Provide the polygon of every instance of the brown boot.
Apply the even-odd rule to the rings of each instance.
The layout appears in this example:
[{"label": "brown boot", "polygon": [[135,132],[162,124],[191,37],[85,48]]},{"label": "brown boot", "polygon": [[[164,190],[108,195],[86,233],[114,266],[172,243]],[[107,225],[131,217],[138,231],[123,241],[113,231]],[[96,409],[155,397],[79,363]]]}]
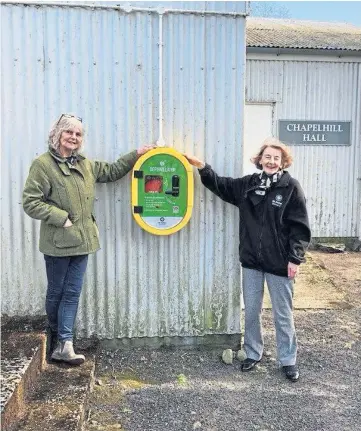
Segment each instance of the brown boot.
[{"label": "brown boot", "polygon": [[84,356],[79,354],[75,354],[73,347],[73,343],[71,340],[67,340],[64,342],[59,342],[51,357],[52,360],[56,361],[60,361],[68,363],[72,365],[81,365],[85,360]]}]

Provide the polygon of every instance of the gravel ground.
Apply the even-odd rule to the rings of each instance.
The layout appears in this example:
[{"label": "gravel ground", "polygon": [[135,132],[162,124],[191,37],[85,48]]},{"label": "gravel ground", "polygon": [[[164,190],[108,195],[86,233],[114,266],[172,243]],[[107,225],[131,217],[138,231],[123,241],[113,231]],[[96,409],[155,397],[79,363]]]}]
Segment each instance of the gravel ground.
[{"label": "gravel ground", "polygon": [[[88,430],[109,430],[116,429],[150,431],[206,430],[225,431],[241,430],[354,431],[360,427],[361,419],[361,350],[360,333],[361,265],[353,269],[349,280],[345,270],[337,272],[335,259],[347,267],[347,254],[339,257],[324,258],[322,262],[327,269],[329,260],[335,285],[343,280],[342,290],[346,288],[350,307],[335,310],[295,310],[296,327],[299,341],[299,363],[301,374],[300,380],[295,383],[287,381],[278,366],[275,356],[275,339],[270,309],[264,312],[265,355],[255,372],[241,373],[240,363],[236,358],[231,366],[221,362],[222,349],[199,348],[195,350],[170,348],[157,350],[137,349],[115,352],[99,351],[96,376],[99,380],[91,396]],[[361,264],[361,253],[358,257],[350,256]]]}]

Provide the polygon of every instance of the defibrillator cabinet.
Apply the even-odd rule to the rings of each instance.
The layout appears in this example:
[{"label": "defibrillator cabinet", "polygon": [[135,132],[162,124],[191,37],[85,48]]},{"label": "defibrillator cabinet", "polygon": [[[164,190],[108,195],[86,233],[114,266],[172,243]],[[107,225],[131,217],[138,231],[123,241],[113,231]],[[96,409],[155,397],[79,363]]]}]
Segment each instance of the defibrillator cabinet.
[{"label": "defibrillator cabinet", "polygon": [[194,185],[193,176],[193,168],[182,154],[172,148],[160,147],[149,151],[139,158],[134,167],[132,175],[132,213],[137,223],[146,231],[156,235],[170,235],[182,229],[188,222],[192,214]]}]

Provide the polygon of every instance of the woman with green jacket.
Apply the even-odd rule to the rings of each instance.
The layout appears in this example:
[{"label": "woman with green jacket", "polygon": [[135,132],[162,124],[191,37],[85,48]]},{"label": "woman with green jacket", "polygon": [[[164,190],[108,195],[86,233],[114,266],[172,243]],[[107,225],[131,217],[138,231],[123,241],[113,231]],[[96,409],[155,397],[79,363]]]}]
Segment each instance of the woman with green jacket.
[{"label": "woman with green jacket", "polygon": [[83,127],[81,118],[68,114],[62,114],[49,133],[49,150],[33,161],[23,192],[23,209],[30,217],[41,220],[39,250],[44,254],[48,282],[45,307],[49,326],[48,346],[54,346],[56,339],[58,343],[54,351],[49,352],[52,360],[66,362],[77,366],[86,360],[83,355],[73,353],[73,329],[89,253],[95,253],[99,248],[99,234],[93,211],[95,192],[95,184],[117,181],[128,173],[133,167],[138,157],[154,147],[146,145],[125,155],[113,163],[91,161],[79,153],[83,142]]}]

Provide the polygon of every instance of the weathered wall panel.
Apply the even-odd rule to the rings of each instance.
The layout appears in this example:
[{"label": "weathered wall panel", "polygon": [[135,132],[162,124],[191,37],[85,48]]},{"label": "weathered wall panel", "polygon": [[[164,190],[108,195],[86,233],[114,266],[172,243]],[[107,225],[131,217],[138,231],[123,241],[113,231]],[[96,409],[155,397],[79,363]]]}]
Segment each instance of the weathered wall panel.
[{"label": "weathered wall panel", "polygon": [[[2,312],[21,315],[43,313],[46,284],[43,256],[38,252],[39,222],[32,220],[23,213],[21,203],[22,189],[32,160],[46,150],[46,136],[51,124],[62,112],[74,112],[82,116],[87,132],[84,152],[89,158],[112,161],[120,154],[158,138],[158,79],[159,75],[158,42],[159,18],[157,14],[138,12],[126,13],[109,9],[93,9],[53,6],[47,7],[2,5],[2,170],[3,176],[2,223]],[[195,171],[195,205],[192,219],[185,229],[171,237],[156,237],[142,231],[132,219],[130,207],[130,175],[116,183],[97,186],[96,214],[101,236],[102,250],[90,258],[79,311],[78,328],[80,335],[96,335],[101,338],[236,333],[240,331],[240,286],[237,244],[238,226],[236,211],[205,191]],[[243,109],[244,19],[224,16],[194,16],[190,14],[171,14],[163,16],[163,124],[166,143],[181,151],[188,151],[209,160],[219,172],[238,175],[241,164],[242,129],[235,124],[242,124]]]},{"label": "weathered wall panel", "polygon": [[212,11],[230,13],[245,13],[247,8],[247,2],[239,1],[160,1],[137,1],[131,2],[121,1],[116,3],[122,6],[132,5],[132,7],[156,9],[159,8],[174,10],[201,11]]},{"label": "weathered wall panel", "polygon": [[246,100],[249,102],[257,102],[262,100],[262,102],[279,102],[282,100],[283,88],[283,76],[284,62],[276,61],[273,62],[260,60],[254,60],[246,62]]},{"label": "weathered wall panel", "polygon": [[309,61],[247,60],[247,83],[246,92],[248,101],[257,102],[275,101],[274,135],[277,136],[278,119],[319,120],[328,120],[351,121],[351,146],[338,146],[308,145],[292,147],[295,161],[290,171],[300,182],[306,194],[313,236],[318,237],[356,237],[360,235],[359,226],[360,211],[358,206],[360,191],[360,185],[357,178],[361,176],[360,160],[361,92],[359,77],[361,70],[361,64],[356,62],[319,62],[311,57]]}]

